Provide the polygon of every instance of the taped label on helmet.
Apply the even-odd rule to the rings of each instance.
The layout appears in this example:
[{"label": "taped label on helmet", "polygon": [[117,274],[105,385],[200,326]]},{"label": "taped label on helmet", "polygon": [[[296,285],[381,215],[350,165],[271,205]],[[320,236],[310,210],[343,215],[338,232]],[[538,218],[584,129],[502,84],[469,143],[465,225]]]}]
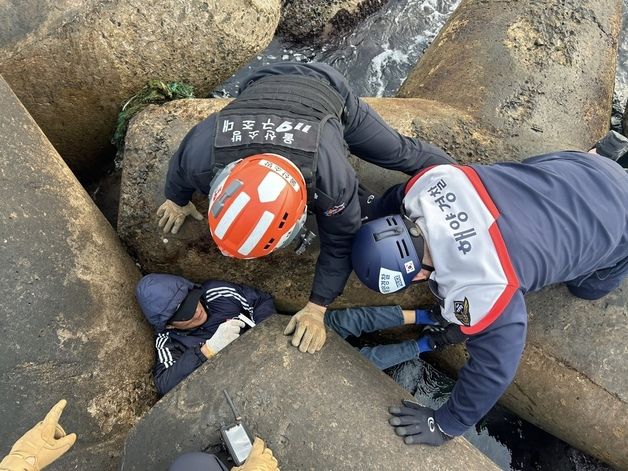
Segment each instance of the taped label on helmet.
[{"label": "taped label on helmet", "polygon": [[263,159],[259,161],[259,165],[269,169],[276,173],[280,176],[292,187],[295,192],[298,192],[300,187],[296,179],[288,172],[280,166],[272,162]]},{"label": "taped label on helmet", "polygon": [[379,291],[385,294],[395,292],[405,287],[406,285],[401,272],[397,271],[390,270],[382,267],[379,273]]}]

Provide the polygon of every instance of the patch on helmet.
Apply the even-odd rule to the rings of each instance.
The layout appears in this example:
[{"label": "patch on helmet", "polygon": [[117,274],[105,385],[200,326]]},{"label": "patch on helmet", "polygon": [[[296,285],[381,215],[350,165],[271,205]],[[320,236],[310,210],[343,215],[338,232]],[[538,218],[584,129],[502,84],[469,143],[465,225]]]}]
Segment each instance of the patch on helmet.
[{"label": "patch on helmet", "polygon": [[380,268],[379,277],[379,291],[385,294],[395,292],[405,287],[406,285],[402,273],[398,271],[389,270],[385,268]]},{"label": "patch on helmet", "polygon": [[413,261],[410,260],[410,261],[404,263],[404,266],[407,274],[412,273],[414,270],[415,272],[415,267]]},{"label": "patch on helmet", "polygon": [[264,159],[259,161],[259,165],[271,170],[280,176],[292,187],[295,192],[298,192],[300,188],[299,184],[295,178],[287,171],[279,165]]},{"label": "patch on helmet", "polygon": [[346,205],[347,204],[343,202],[343,203],[333,206],[326,210],[323,214],[326,216],[332,216],[340,213],[345,209]]},{"label": "patch on helmet", "polygon": [[465,297],[463,301],[454,301],[454,314],[457,319],[465,326],[470,326],[470,322],[469,303],[468,299]]}]

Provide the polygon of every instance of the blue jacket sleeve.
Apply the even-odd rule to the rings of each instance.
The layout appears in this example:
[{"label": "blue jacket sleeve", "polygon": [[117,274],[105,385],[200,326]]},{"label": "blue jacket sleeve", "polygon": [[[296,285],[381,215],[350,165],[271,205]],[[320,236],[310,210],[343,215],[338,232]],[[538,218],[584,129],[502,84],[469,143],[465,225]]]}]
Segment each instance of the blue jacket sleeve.
[{"label": "blue jacket sleeve", "polygon": [[158,334],[155,344],[157,352],[157,362],[153,370],[154,381],[158,392],[160,396],[164,395],[178,384],[202,364],[207,360],[200,350],[200,345],[192,348],[186,348],[181,345],[181,348],[173,342],[168,333]]},{"label": "blue jacket sleeve", "polygon": [[219,322],[235,317],[242,313],[247,313],[250,318],[256,323],[261,322],[276,312],[273,299],[271,295],[267,293],[256,289],[250,286],[217,280],[207,280],[201,287],[204,293],[204,302],[209,309],[212,318],[219,319]]},{"label": "blue jacket sleeve", "polygon": [[435,414],[436,422],[444,433],[454,436],[460,435],[468,428],[474,425],[490,410],[513,380],[524,348],[527,326],[527,314],[523,294],[518,290],[500,317],[484,331],[468,338],[467,349],[470,356],[468,362],[460,371],[458,380],[449,399]]},{"label": "blue jacket sleeve", "polygon": [[363,160],[367,161],[384,168],[403,172],[409,175],[413,175],[424,168],[440,164],[456,164],[455,160],[441,149],[434,145],[420,140],[402,135],[392,128],[366,103],[352,94],[347,100],[357,100],[357,107],[349,104],[349,108],[354,110],[354,115],[347,125],[344,136],[351,153]]},{"label": "blue jacket sleeve", "polygon": [[277,312],[275,307],[273,298],[270,294],[246,285],[239,285],[241,290],[248,302],[253,308],[253,319],[255,323],[261,322]]}]

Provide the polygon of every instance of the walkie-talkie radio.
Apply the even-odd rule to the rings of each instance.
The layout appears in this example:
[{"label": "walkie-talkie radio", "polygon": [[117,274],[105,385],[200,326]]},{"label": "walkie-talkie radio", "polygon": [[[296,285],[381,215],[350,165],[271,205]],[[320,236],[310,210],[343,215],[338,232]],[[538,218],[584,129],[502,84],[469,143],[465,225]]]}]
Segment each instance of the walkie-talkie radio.
[{"label": "walkie-talkie radio", "polygon": [[251,450],[254,438],[250,431],[242,421],[242,417],[238,413],[232,400],[227,391],[223,390],[226,399],[233,413],[235,419],[235,423],[221,427],[221,437],[226,447],[236,466],[242,465],[247,458]]}]

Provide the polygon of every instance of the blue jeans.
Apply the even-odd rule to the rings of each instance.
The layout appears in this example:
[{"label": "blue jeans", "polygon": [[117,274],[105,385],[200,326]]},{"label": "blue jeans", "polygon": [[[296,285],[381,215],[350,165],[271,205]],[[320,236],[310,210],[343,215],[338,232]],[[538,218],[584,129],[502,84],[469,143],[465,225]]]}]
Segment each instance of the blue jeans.
[{"label": "blue jeans", "polygon": [[[404,324],[401,306],[377,306],[375,307],[362,307],[328,311],[325,315],[325,325],[344,338],[351,336],[358,337],[363,334],[389,328],[398,327]],[[410,340],[399,343],[384,345],[379,345],[372,347],[364,347],[359,351],[363,355],[380,369],[385,369],[419,357],[419,352],[415,341]]]}]

